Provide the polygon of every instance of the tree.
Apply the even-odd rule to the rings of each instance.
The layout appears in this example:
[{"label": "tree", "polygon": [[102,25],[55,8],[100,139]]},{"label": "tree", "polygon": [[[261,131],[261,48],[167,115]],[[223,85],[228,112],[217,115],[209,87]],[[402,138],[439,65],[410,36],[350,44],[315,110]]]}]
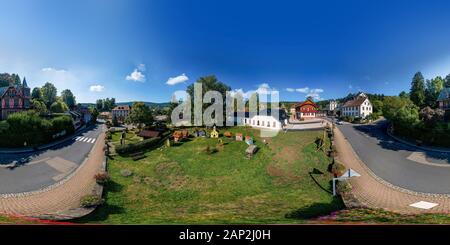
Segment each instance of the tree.
[{"label": "tree", "polygon": [[425,100],[425,104],[430,107],[435,108],[437,105],[436,101],[439,95],[439,94],[444,87],[445,82],[443,78],[439,76],[436,77],[436,78],[429,80],[426,81]]},{"label": "tree", "polygon": [[444,86],[448,88],[450,88],[450,74],[445,77],[445,82]]},{"label": "tree", "polygon": [[94,107],[89,107],[89,111],[91,114],[91,120],[92,122],[96,122],[99,115],[99,114],[98,110]]},{"label": "tree", "polygon": [[410,96],[409,95],[409,94],[404,91],[402,91],[399,95],[400,98],[408,98],[408,100]]},{"label": "tree", "polygon": [[43,94],[40,88],[36,87],[32,90],[31,97],[31,99],[35,99],[38,100],[43,101]]},{"label": "tree", "polygon": [[48,109],[57,99],[57,90],[55,86],[51,83],[48,82],[41,88],[43,100],[47,107]]},{"label": "tree", "polygon": [[436,109],[434,110],[428,106],[419,111],[421,112],[419,114],[421,120],[423,120],[426,126],[430,128],[433,128],[437,122],[442,121],[443,121],[444,117],[445,111],[444,111],[440,109]]},{"label": "tree", "polygon": [[[202,99],[207,91],[215,91],[219,92],[222,96],[223,101],[222,102],[224,106],[223,110],[224,114],[223,118],[225,121],[226,117],[225,115],[226,111],[225,109],[227,104],[223,103],[226,97],[226,92],[231,90],[231,87],[230,87],[224,83],[218,80],[216,76],[212,75],[209,76],[201,77],[195,82],[197,83],[201,83],[202,85]],[[191,84],[187,89],[187,93],[190,95],[192,104],[192,112],[194,109],[194,84]],[[202,108],[202,113],[204,113],[205,109],[211,105],[211,103],[203,103]]]},{"label": "tree", "polygon": [[47,108],[44,102],[38,99],[32,99],[31,104],[32,102],[32,107],[35,111],[41,115],[46,114],[47,112]]},{"label": "tree", "polygon": [[152,123],[153,119],[151,111],[149,107],[147,106],[142,102],[135,102],[132,107],[131,110],[130,114],[128,116],[125,120],[128,124],[129,123],[138,125],[138,128],[142,128],[142,124],[149,125]]},{"label": "tree", "polygon": [[424,78],[421,72],[417,72],[414,76],[412,80],[410,92],[410,98],[414,103],[416,105],[421,108],[425,105],[425,83]]},{"label": "tree", "polygon": [[372,102],[373,108],[373,112],[377,114],[378,115],[382,114],[383,106],[383,102],[380,100],[373,100]]},{"label": "tree", "polygon": [[64,103],[71,109],[73,109],[74,108],[76,104],[76,100],[75,97],[71,91],[72,90],[66,89],[61,92],[61,98]]},{"label": "tree", "polygon": [[50,107],[51,112],[56,113],[62,113],[68,110],[68,106],[62,101],[58,100],[59,101],[55,101]]}]

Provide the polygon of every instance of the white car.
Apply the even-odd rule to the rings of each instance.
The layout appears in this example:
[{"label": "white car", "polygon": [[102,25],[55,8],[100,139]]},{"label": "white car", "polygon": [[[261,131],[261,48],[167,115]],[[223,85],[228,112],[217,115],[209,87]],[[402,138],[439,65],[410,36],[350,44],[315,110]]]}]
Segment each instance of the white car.
[{"label": "white car", "polygon": [[344,123],[343,121],[337,121],[336,124],[341,125],[345,124]]}]

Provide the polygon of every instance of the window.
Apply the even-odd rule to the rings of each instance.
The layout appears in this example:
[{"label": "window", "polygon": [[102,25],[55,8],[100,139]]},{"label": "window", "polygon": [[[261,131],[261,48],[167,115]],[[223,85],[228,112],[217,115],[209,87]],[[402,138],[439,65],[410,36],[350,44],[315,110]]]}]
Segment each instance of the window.
[{"label": "window", "polygon": [[270,127],[270,121],[267,121],[267,127]]},{"label": "window", "polygon": [[276,122],[273,122],[273,126],[275,129],[276,125]]},{"label": "window", "polygon": [[264,121],[262,121],[262,125],[260,126],[264,126]]},{"label": "window", "polygon": [[258,119],[257,124],[258,127],[260,125],[260,121]]}]

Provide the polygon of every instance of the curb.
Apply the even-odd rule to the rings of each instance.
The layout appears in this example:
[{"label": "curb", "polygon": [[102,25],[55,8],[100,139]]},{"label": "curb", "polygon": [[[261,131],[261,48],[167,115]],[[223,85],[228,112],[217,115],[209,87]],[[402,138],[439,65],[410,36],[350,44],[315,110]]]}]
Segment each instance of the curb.
[{"label": "curb", "polygon": [[450,153],[450,150],[433,148],[434,147],[419,146],[415,144],[403,139],[399,137],[394,135],[390,132],[392,128],[392,125],[389,125],[386,131],[386,134],[395,140],[406,145],[420,149],[426,151],[431,151],[441,153]]},{"label": "curb", "polygon": [[[362,167],[371,176],[376,180],[382,184],[388,187],[400,192],[417,196],[422,197],[444,198],[450,198],[450,194],[445,194],[427,193],[419,192],[406,189],[392,184],[386,181],[378,176],[374,173],[373,173],[371,169],[365,165],[365,164],[360,158],[346,138],[344,136],[344,140],[349,144],[350,148],[356,159]],[[342,135],[343,136],[342,132],[336,127],[336,128]]]}]

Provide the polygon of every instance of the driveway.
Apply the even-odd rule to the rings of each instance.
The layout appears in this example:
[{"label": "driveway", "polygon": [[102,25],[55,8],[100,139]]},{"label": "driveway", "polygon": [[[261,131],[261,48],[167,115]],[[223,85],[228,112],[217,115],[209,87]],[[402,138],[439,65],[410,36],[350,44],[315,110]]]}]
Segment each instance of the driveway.
[{"label": "driveway", "polygon": [[450,154],[426,151],[400,143],[394,140],[385,133],[387,125],[387,121],[381,121],[373,125],[339,125],[338,127],[360,158],[371,171],[379,177],[393,185],[409,190],[423,193],[444,194],[450,194]]},{"label": "driveway", "polygon": [[[72,140],[67,141],[62,144],[46,150],[31,153],[9,154],[0,154],[0,194],[18,193],[39,190],[52,185],[64,179],[72,173],[85,161],[87,156],[91,150],[102,131],[102,125],[97,125],[92,128],[75,136]],[[14,164],[14,161],[19,161],[21,160],[25,162],[22,164]]]}]

